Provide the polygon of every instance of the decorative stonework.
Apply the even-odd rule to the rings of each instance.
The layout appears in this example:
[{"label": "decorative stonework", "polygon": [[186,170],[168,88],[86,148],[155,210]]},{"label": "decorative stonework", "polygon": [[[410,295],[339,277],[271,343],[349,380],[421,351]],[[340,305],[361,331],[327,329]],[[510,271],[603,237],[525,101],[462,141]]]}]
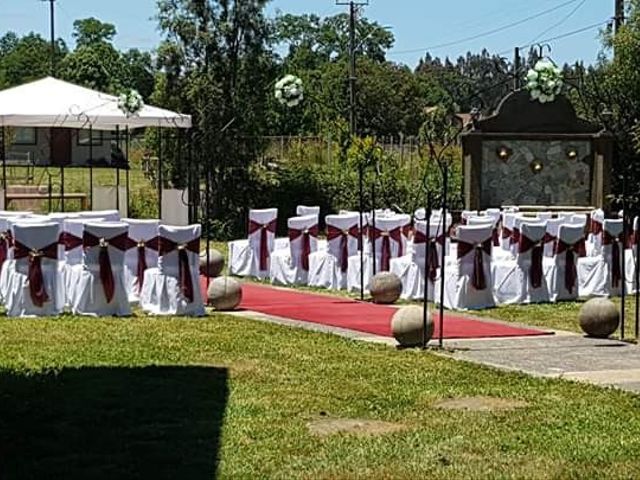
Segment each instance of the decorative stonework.
[{"label": "decorative stonework", "polygon": [[[589,205],[591,196],[592,158],[590,141],[487,140],[482,144],[481,189],[481,202],[483,206],[499,207],[503,205]],[[502,161],[496,153],[500,147],[507,147],[511,153],[508,159]],[[542,170],[538,173],[532,172],[531,163],[536,160],[542,164]],[[575,158],[569,159],[567,153],[570,149],[577,153]]]}]

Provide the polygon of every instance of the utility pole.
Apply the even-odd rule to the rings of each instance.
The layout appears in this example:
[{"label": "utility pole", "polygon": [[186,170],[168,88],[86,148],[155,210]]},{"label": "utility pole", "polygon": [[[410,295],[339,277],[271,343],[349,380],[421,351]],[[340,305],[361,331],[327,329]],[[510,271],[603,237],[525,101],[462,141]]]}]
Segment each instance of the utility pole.
[{"label": "utility pole", "polygon": [[50,73],[52,77],[55,77],[56,72],[55,55],[55,0],[40,0],[49,3],[50,27],[50,43],[51,53],[50,63],[51,61],[50,69],[51,69]]},{"label": "utility pole", "polygon": [[514,87],[513,85],[514,91],[519,90],[520,86],[520,70],[521,66],[520,57],[520,51],[519,47],[515,47],[514,54]]},{"label": "utility pole", "polygon": [[625,19],[624,4],[624,0],[615,0],[615,14],[614,21],[615,31],[616,35],[618,33],[620,28],[624,23]]}]

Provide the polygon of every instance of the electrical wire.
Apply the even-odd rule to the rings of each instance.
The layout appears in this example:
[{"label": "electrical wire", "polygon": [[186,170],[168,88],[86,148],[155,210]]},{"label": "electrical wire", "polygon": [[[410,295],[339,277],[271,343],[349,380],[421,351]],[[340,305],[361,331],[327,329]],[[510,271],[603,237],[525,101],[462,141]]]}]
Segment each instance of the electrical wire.
[{"label": "electrical wire", "polygon": [[569,0],[561,4],[538,13],[508,24],[477,34],[453,41],[429,46],[417,49],[413,49],[397,51],[392,51],[387,55],[397,55],[420,52],[453,46],[495,34],[505,30],[513,28],[522,24],[541,17],[567,6],[577,2],[580,0]]},{"label": "electrical wire", "polygon": [[540,38],[552,31],[556,28],[563,24],[571,18],[586,2],[586,0],[582,0],[579,4],[574,7],[568,14],[559,21],[546,29],[531,40],[530,43],[535,43]]}]

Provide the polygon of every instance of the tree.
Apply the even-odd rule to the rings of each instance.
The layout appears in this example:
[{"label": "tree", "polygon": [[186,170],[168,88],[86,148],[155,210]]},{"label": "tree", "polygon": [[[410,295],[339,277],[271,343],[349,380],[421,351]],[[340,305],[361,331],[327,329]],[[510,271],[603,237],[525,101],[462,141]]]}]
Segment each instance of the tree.
[{"label": "tree", "polygon": [[[9,32],[0,39],[0,89],[39,79],[51,74],[51,44],[38,34],[32,32],[20,38],[14,32]],[[67,48],[62,40],[58,39],[55,45],[55,60],[58,64],[67,54]]]},{"label": "tree", "polygon": [[105,23],[93,17],[76,20],[73,24],[73,30],[72,35],[76,41],[76,46],[79,47],[94,45],[98,43],[111,43],[116,34],[116,29],[114,25],[110,23]]}]

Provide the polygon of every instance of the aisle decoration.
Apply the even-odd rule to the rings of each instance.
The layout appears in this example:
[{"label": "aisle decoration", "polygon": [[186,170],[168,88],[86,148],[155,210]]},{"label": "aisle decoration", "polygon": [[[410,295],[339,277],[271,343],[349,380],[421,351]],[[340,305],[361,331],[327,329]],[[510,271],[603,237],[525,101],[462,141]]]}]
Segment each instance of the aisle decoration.
[{"label": "aisle decoration", "polygon": [[542,103],[553,102],[560,93],[564,84],[562,72],[560,68],[555,65],[551,60],[544,59],[538,61],[533,68],[529,70],[526,77],[527,81],[526,88],[529,90],[532,100],[536,100]]},{"label": "aisle decoration", "polygon": [[118,107],[127,117],[131,117],[137,115],[141,111],[144,106],[143,98],[137,90],[133,89],[129,89],[119,95],[118,100]]},{"label": "aisle decoration", "polygon": [[290,107],[294,107],[300,104],[304,98],[304,89],[302,81],[300,78],[290,74],[288,74],[275,83],[275,98],[283,105]]}]

